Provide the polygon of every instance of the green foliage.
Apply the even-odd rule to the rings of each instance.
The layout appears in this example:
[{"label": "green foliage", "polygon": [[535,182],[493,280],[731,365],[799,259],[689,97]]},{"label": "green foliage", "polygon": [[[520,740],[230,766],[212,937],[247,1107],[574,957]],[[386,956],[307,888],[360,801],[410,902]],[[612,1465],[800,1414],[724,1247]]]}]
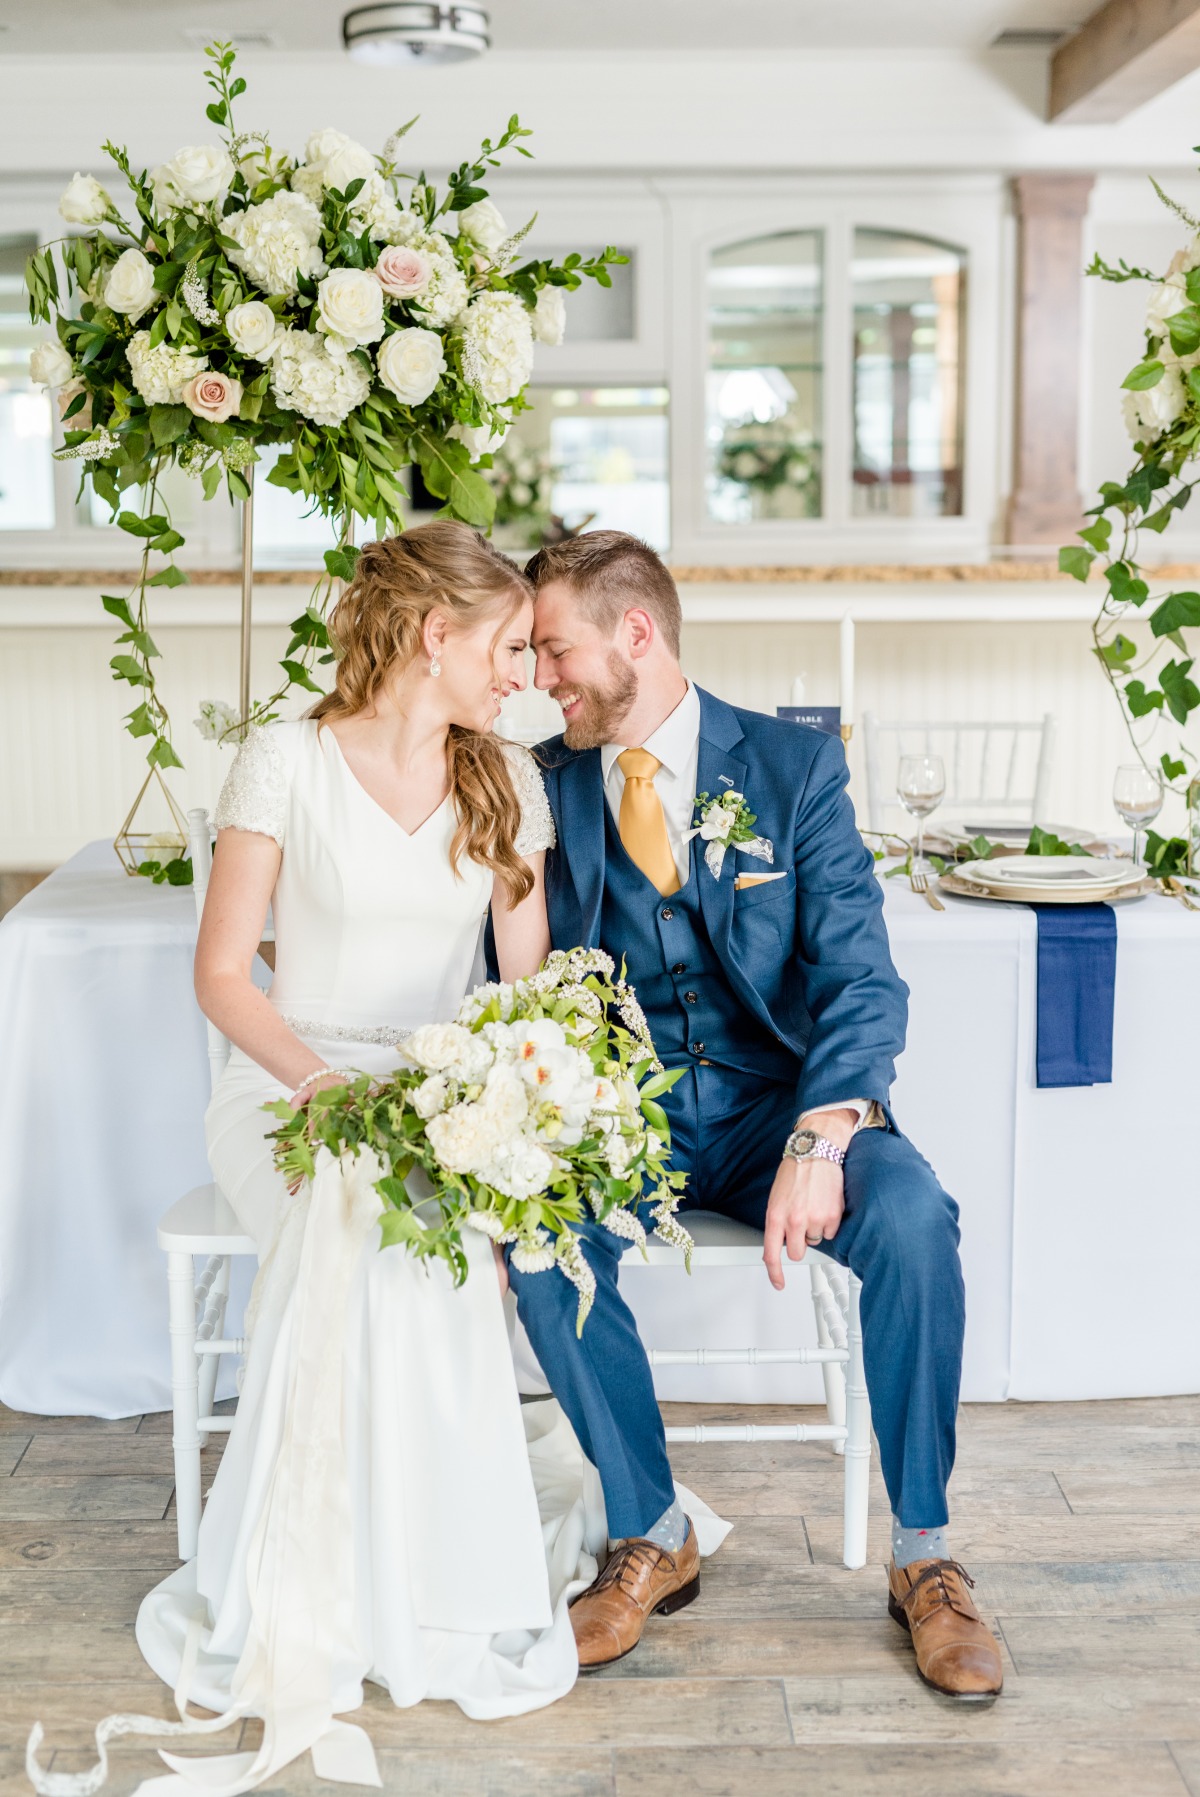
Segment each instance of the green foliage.
[{"label": "green foliage", "polygon": [[168,884],[174,886],[189,886],[193,884],[194,872],[190,856],[178,856],[164,863],[150,859],[139,864],[135,870],[138,875],[149,878],[156,884]]},{"label": "green foliage", "polygon": [[1080,844],[1068,843],[1053,832],[1044,830],[1039,826],[1033,825],[1024,853],[1030,856],[1071,856],[1092,858],[1090,852]]}]

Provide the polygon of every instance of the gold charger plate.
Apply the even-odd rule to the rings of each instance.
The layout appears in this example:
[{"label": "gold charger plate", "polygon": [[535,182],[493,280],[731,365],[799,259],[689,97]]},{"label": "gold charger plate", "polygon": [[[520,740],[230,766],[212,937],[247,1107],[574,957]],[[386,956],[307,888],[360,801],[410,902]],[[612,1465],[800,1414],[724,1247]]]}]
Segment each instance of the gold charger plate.
[{"label": "gold charger plate", "polygon": [[1085,889],[1077,892],[1050,894],[1042,887],[1013,887],[1002,892],[987,890],[951,872],[940,875],[937,882],[940,889],[956,896],[1002,903],[1072,904],[1123,901],[1144,896],[1158,889],[1158,882],[1146,878],[1138,884],[1099,894]]}]

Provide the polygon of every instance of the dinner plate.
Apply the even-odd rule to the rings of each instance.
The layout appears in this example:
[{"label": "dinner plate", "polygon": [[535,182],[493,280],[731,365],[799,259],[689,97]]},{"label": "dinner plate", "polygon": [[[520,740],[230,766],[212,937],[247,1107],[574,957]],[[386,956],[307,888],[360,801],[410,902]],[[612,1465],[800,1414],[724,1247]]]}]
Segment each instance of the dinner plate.
[{"label": "dinner plate", "polygon": [[1118,858],[1092,858],[1065,856],[1008,856],[1000,860],[970,862],[954,870],[971,884],[997,891],[1016,889],[1042,891],[1054,895],[1071,892],[1093,892],[1101,894],[1139,883],[1144,877],[1144,871]]},{"label": "dinner plate", "polygon": [[1042,887],[1008,886],[1003,883],[990,887],[962,877],[958,872],[949,872],[939,877],[938,886],[941,891],[960,897],[984,902],[1038,904],[1061,906],[1102,902],[1117,903],[1135,900],[1157,889],[1156,882],[1147,878],[1109,888],[1087,887],[1066,890]]},{"label": "dinner plate", "polygon": [[[952,839],[969,842],[979,835],[1003,844],[1019,843],[1023,846],[1028,840],[1032,830],[1029,824],[1009,822],[964,823],[960,826],[945,826],[945,834]],[[1068,844],[1086,845],[1094,840],[1094,832],[1064,825],[1050,824],[1042,826],[1047,834],[1053,834]]]}]

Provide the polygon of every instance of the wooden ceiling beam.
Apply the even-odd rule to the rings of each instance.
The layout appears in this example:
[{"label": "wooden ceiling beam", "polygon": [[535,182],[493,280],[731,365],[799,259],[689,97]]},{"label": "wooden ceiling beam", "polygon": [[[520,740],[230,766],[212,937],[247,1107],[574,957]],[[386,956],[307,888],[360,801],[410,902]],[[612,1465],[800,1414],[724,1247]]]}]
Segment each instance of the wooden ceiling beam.
[{"label": "wooden ceiling beam", "polygon": [[1200,0],[1109,0],[1052,55],[1048,119],[1061,125],[1116,122],[1200,66]]}]

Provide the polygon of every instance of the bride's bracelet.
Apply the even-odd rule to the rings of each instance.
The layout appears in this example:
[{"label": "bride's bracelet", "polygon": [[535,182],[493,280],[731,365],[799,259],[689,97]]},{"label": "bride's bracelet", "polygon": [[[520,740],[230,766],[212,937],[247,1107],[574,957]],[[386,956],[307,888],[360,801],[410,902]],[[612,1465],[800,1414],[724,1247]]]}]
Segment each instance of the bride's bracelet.
[{"label": "bride's bracelet", "polygon": [[333,1075],[343,1079],[352,1080],[358,1077],[356,1070],[323,1068],[309,1075],[294,1089],[293,1097],[323,1078]]}]

